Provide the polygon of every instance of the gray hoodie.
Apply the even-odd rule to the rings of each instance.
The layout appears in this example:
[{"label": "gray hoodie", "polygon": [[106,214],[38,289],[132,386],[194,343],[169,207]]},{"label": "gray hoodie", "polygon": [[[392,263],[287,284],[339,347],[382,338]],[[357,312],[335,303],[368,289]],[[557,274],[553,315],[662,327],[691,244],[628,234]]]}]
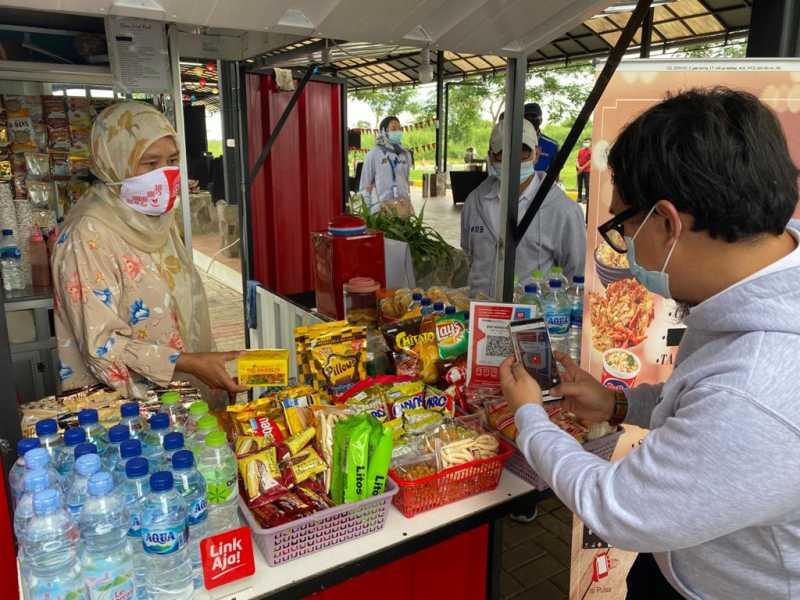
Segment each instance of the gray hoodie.
[{"label": "gray hoodie", "polygon": [[557,495],[592,529],[616,548],[655,553],[660,568],[675,588],[688,598],[762,600],[800,598],[800,398],[797,375],[800,364],[800,268],[796,249],[792,266],[749,278],[692,309],[672,376],[660,386],[641,385],[630,391],[628,421],[652,429],[641,445],[613,465],[586,452],[569,436],[550,423],[540,406],[526,405],[517,412],[518,443],[536,471],[549,482]]}]

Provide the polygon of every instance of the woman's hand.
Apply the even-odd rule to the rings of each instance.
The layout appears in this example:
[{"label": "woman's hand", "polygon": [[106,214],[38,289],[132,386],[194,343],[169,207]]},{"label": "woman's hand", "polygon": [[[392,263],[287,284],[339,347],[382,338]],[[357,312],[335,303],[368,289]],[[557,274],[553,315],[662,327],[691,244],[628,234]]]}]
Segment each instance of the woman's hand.
[{"label": "woman's hand", "polygon": [[565,370],[560,373],[562,384],[552,390],[552,395],[565,397],[562,403],[563,408],[575,414],[578,418],[591,422],[601,422],[609,420],[613,414],[615,397],[613,391],[603,386],[592,375],[581,369],[568,355],[555,351],[554,356]]},{"label": "woman's hand", "polygon": [[521,364],[509,357],[502,364],[500,368],[500,381],[503,394],[509,406],[515,412],[525,404],[534,404],[543,405],[543,400],[541,390],[537,382],[532,378]]},{"label": "woman's hand", "polygon": [[232,395],[249,389],[238,384],[230,375],[227,369],[227,363],[236,359],[243,352],[235,351],[229,352],[187,353],[180,354],[176,363],[175,370],[193,375],[211,388],[225,391]]}]

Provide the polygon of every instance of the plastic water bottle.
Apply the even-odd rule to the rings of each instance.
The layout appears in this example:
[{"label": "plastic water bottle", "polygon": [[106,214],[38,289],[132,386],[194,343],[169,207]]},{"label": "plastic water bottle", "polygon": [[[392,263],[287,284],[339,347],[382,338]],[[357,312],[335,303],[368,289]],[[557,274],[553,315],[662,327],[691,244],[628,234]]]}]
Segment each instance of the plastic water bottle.
[{"label": "plastic water bottle", "polygon": [[186,502],[188,511],[187,522],[189,530],[189,541],[190,553],[194,575],[195,588],[199,589],[202,585],[202,570],[200,552],[200,541],[208,536],[207,526],[208,506],[207,493],[205,480],[195,467],[194,455],[189,450],[179,450],[173,455],[172,460],[173,475],[176,488]]},{"label": "plastic water bottle", "polygon": [[205,440],[205,446],[202,450],[197,465],[199,471],[205,479],[209,503],[209,534],[214,534],[232,529],[238,528],[240,524],[237,510],[238,502],[237,467],[235,456],[228,446],[225,433],[220,431],[209,433]]},{"label": "plastic water bottle", "polygon": [[537,270],[531,273],[531,282],[537,285],[539,289],[540,294],[542,294],[546,291],[548,282],[543,271]]},{"label": "plastic water bottle", "polygon": [[66,492],[66,505],[69,512],[75,520],[79,520],[87,495],[88,481],[90,477],[101,469],[101,461],[99,456],[94,453],[88,453],[80,456],[76,459],[72,475],[68,482],[68,488]]},{"label": "plastic water bottle", "polygon": [[539,287],[535,284],[527,284],[524,288],[524,293],[520,300],[520,304],[531,306],[531,318],[544,318],[544,310],[541,297],[539,293]]},{"label": "plastic water bottle", "polygon": [[553,349],[562,352],[566,351],[565,344],[569,332],[571,309],[570,303],[564,291],[560,280],[555,278],[550,280],[549,285],[550,291],[544,295],[544,300],[545,318]]},{"label": "plastic water bottle", "polygon": [[185,501],[175,488],[172,473],[168,471],[161,471],[150,475],[150,492],[147,496],[143,507],[142,528],[142,538],[147,567],[146,572],[147,588],[151,598],[191,598],[194,587],[192,566],[188,548],[187,521],[187,510]]},{"label": "plastic water bottle", "polygon": [[[53,466],[51,462],[50,456],[44,448],[38,447],[27,452],[25,456],[25,470],[27,471],[40,469],[45,470],[49,473],[53,485],[60,493],[62,490],[62,480]],[[23,492],[24,490],[24,474],[23,476]]]},{"label": "plastic water bottle", "polygon": [[570,355],[576,362],[580,360],[582,335],[583,304],[584,294],[584,276],[573,276],[573,284],[568,290],[567,295],[570,302],[571,311],[570,322],[570,328],[568,336],[568,350]]},{"label": "plastic water bottle", "polygon": [[143,456],[149,460],[151,464],[156,465],[161,464],[163,453],[163,445],[164,437],[169,433],[170,417],[165,413],[158,413],[150,417],[149,422],[149,431],[145,434],[143,442]]},{"label": "plastic water bottle", "polygon": [[109,428],[108,433],[108,444],[105,449],[102,456],[103,468],[111,472],[114,470],[121,457],[120,452],[120,447],[121,443],[129,439],[130,435],[130,430],[126,425],[118,424]]},{"label": "plastic water bottle", "polygon": [[198,422],[198,428],[185,442],[185,446],[195,454],[195,461],[199,460],[200,453],[204,447],[206,437],[211,433],[219,430],[218,421],[216,417],[210,414],[202,417]]},{"label": "plastic water bottle", "polygon": [[78,421],[80,426],[86,431],[87,441],[96,445],[99,453],[103,453],[107,444],[107,431],[99,422],[98,411],[95,409],[81,409],[78,414]]},{"label": "plastic water bottle", "polygon": [[435,302],[433,306],[433,314],[440,316],[445,314],[445,308],[444,303],[440,302]]},{"label": "plastic water bottle", "polygon": [[[88,454],[98,454],[98,450],[96,445],[92,443],[87,442],[83,442],[75,446],[74,453],[74,459],[75,461],[82,456]],[[73,469],[74,471],[74,464]]]},{"label": "plastic water bottle", "polygon": [[141,439],[146,429],[146,424],[140,414],[140,408],[138,402],[126,402],[121,405],[120,410],[121,417],[120,424],[128,427],[131,438]]},{"label": "plastic water bottle", "polygon": [[447,305],[445,308],[445,315],[451,315],[456,313],[457,312],[456,307],[451,305]]},{"label": "plastic water bottle", "polygon": [[201,418],[209,413],[209,407],[207,403],[203,401],[196,401],[189,406],[189,414],[185,426],[184,433],[188,436],[197,430],[198,423]]},{"label": "plastic water bottle", "polygon": [[19,500],[14,512],[14,531],[18,541],[21,539],[25,527],[34,514],[33,505],[34,494],[49,488],[57,489],[56,482],[52,481],[50,473],[44,469],[37,469],[33,470],[28,470],[23,477],[24,485],[24,491]]},{"label": "plastic water bottle", "polygon": [[143,545],[141,528],[145,502],[149,491],[149,470],[147,458],[139,457],[133,457],[127,461],[125,468],[126,476],[122,489],[129,517],[127,535],[132,547],[134,568],[134,576],[137,598],[148,599],[146,580],[147,562]]},{"label": "plastic water bottle", "polygon": [[141,442],[137,439],[129,439],[121,442],[119,450],[120,454],[120,459],[116,464],[112,473],[117,485],[123,483],[126,478],[126,471],[127,463],[133,458],[142,456],[142,447]]},{"label": "plastic water bottle", "polygon": [[430,298],[424,297],[421,301],[421,315],[423,316],[430,315],[433,311],[433,306],[432,302]]},{"label": "plastic water bottle", "polygon": [[75,448],[80,444],[85,442],[86,438],[85,431],[80,427],[71,427],[65,431],[63,438],[63,445],[59,448],[56,457],[55,466],[60,475],[65,479],[72,470],[75,458]]},{"label": "plastic water bottle", "polygon": [[568,279],[564,276],[563,272],[563,268],[558,266],[553,266],[550,270],[548,276],[548,286],[550,280],[557,279],[561,282],[562,286],[562,291],[566,291],[566,290],[569,285]]},{"label": "plastic water bottle", "polygon": [[15,504],[24,491],[23,477],[25,473],[25,456],[27,452],[40,446],[39,438],[34,437],[20,439],[17,444],[17,452],[18,458],[12,466],[10,470],[8,478],[9,486],[12,492],[12,498]]},{"label": "plastic water bottle", "polygon": [[21,539],[26,585],[29,597],[35,600],[52,599],[88,600],[78,556],[79,530],[69,513],[62,507],[59,492],[53,489],[46,489],[35,494],[33,500],[34,515],[26,526]]},{"label": "plastic water bottle", "polygon": [[36,423],[36,434],[39,439],[41,447],[45,448],[50,455],[52,464],[56,465],[56,458],[58,453],[58,449],[63,446],[63,442],[58,432],[58,426],[55,419],[50,418],[41,420]]},{"label": "plastic water bottle", "polygon": [[79,528],[83,545],[81,560],[81,566],[90,598],[129,600],[134,597],[134,570],[131,547],[127,537],[129,519],[123,497],[115,491],[111,473],[99,470],[88,479],[87,488],[88,495],[80,515]]},{"label": "plastic water bottle", "polygon": [[520,303],[522,298],[524,294],[524,288],[516,274],[514,277],[514,283],[513,294],[512,299],[515,304]]},{"label": "plastic water bottle", "polygon": [[160,412],[165,413],[169,415],[170,425],[173,430],[182,432],[187,418],[187,414],[181,402],[181,397],[179,393],[175,391],[168,391],[161,395],[160,399],[161,405]]},{"label": "plastic water bottle", "polygon": [[6,291],[24,290],[26,286],[26,278],[22,263],[22,255],[20,251],[17,247],[13,246],[3,250],[0,260],[0,272],[2,272],[3,286]]},{"label": "plastic water bottle", "polygon": [[412,294],[412,300],[409,306],[408,310],[410,311],[419,306],[420,308],[423,297],[422,293],[416,292]]},{"label": "plastic water bottle", "polygon": [[0,251],[5,251],[11,248],[18,247],[17,240],[12,229],[2,229],[2,238],[0,241]]},{"label": "plastic water bottle", "polygon": [[173,456],[176,452],[184,449],[184,437],[182,433],[173,431],[169,433],[165,436],[163,445],[164,451],[163,458],[163,462],[161,466],[162,470],[170,470],[172,467],[172,460]]}]

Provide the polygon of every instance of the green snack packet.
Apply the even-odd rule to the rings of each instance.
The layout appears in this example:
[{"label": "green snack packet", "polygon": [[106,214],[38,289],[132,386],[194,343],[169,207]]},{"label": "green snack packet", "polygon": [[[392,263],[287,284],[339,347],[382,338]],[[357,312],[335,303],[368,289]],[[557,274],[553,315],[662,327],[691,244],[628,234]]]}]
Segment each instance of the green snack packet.
[{"label": "green snack packet", "polygon": [[371,427],[368,421],[364,420],[351,431],[347,448],[346,458],[344,502],[350,503],[366,498],[367,471],[369,458],[369,443]]},{"label": "green snack packet", "polygon": [[443,316],[438,318],[435,323],[435,333],[438,346],[439,355],[441,359],[452,359],[466,354],[468,350],[468,331],[466,326],[465,315],[461,312]]},{"label": "green snack packet", "polygon": [[368,497],[379,495],[385,491],[386,481],[388,470],[391,462],[393,449],[393,431],[389,428],[383,428],[376,447],[370,457],[369,465],[367,473],[367,484],[366,488]]},{"label": "green snack packet", "polygon": [[355,427],[366,420],[364,415],[359,415],[348,418],[337,423],[334,429],[333,451],[332,456],[330,497],[336,505],[342,504],[344,500],[346,457],[350,434]]},{"label": "green snack packet", "polygon": [[376,418],[368,416],[367,420],[370,425],[369,450],[369,460],[370,460],[377,446],[383,431],[382,423]]}]

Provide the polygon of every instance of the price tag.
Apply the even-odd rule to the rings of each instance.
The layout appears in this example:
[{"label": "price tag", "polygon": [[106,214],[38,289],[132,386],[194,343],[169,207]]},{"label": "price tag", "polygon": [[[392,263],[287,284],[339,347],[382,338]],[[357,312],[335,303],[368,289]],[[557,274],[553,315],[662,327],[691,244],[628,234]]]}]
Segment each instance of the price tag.
[{"label": "price tag", "polygon": [[203,539],[200,543],[200,547],[205,589],[211,589],[254,574],[255,568],[251,531],[248,527],[242,527]]}]

